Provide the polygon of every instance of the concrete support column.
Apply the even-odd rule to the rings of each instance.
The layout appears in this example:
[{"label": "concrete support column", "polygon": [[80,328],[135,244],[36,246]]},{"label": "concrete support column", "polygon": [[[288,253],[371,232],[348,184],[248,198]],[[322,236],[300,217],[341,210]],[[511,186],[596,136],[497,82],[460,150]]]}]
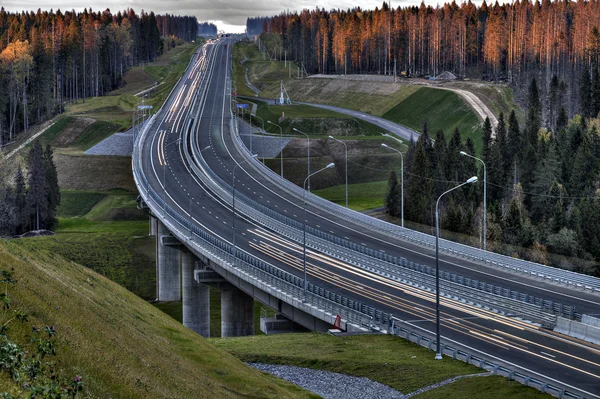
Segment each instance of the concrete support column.
[{"label": "concrete support column", "polygon": [[195,280],[194,272],[196,268],[197,257],[187,250],[181,251],[182,275],[182,295],[183,325],[194,331],[200,335],[206,338],[210,337],[210,289],[208,285],[199,283]]},{"label": "concrete support column", "polygon": [[164,245],[171,237],[170,233],[163,224],[159,220],[158,224],[157,247],[158,293],[158,301],[177,301],[181,300],[181,284],[180,261],[180,252],[176,247]]},{"label": "concrete support column", "polygon": [[224,284],[221,288],[221,333],[222,337],[230,337],[254,335],[254,302],[253,298],[231,284]]},{"label": "concrete support column", "polygon": [[151,236],[155,236],[157,233],[157,226],[158,220],[152,216],[149,216],[149,235]]}]

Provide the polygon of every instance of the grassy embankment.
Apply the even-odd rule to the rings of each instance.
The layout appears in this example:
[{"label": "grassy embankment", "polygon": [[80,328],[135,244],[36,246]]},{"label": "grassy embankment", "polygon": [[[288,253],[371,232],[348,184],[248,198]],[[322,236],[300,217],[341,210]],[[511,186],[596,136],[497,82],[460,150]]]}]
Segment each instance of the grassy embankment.
[{"label": "grassy embankment", "polygon": [[[156,397],[187,398],[210,397],[228,398],[255,397],[275,398],[288,397],[309,398],[314,396],[296,387],[251,369],[235,358],[209,344],[205,340],[130,292],[101,275],[52,253],[40,249],[35,245],[24,245],[34,240],[23,240],[8,242],[0,240],[0,270],[11,270],[17,283],[8,289],[12,308],[28,313],[28,322],[23,324],[15,321],[9,324],[8,336],[32,353],[36,351],[35,343],[31,342],[31,326],[53,326],[57,332],[55,343],[56,356],[49,355],[44,359],[53,363],[57,374],[67,384],[76,375],[82,376],[86,397],[143,398]],[[6,372],[0,372],[0,393],[16,394],[19,387]],[[0,311],[0,319],[10,316],[11,310]]]},{"label": "grassy embankment", "polygon": [[[224,349],[243,361],[290,365],[325,370],[369,378],[390,386],[405,394],[409,393],[455,376],[482,373],[481,369],[447,358],[442,361],[434,360],[432,352],[415,344],[387,335],[375,335],[340,337],[311,333],[231,338],[209,341],[219,348]],[[489,376],[463,379],[443,387],[415,396],[417,398],[488,398],[497,399],[513,397],[524,398],[546,398],[550,396],[501,377]]]}]

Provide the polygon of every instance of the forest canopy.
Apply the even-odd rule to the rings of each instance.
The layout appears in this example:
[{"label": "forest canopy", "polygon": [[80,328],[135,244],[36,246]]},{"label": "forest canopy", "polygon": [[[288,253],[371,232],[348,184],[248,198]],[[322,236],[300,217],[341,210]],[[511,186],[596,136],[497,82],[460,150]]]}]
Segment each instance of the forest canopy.
[{"label": "forest canopy", "polygon": [[197,37],[198,24],[196,17],[165,15],[143,12],[137,14],[131,9],[113,14],[108,10],[96,12],[90,9],[79,12],[46,11],[10,13],[0,7],[0,86],[2,90],[0,97],[0,146],[12,141],[17,133],[28,129],[31,124],[43,121],[62,111],[67,103],[105,94],[118,87],[125,72],[133,66],[154,61],[163,51],[163,37],[175,37],[185,40],[193,40]]}]

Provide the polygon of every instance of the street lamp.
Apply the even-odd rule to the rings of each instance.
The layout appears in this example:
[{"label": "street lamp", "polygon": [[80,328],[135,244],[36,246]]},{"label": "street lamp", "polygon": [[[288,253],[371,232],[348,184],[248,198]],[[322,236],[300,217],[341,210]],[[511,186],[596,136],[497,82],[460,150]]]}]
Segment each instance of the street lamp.
[{"label": "street lamp", "polygon": [[[281,171],[281,175],[282,179],[284,177],[283,170],[283,147],[282,147],[280,155],[281,161],[280,169]],[[269,120],[267,120],[267,123],[269,123],[273,125],[278,127],[280,131],[280,136],[282,142],[282,129],[280,125],[274,123]]]},{"label": "street lamp", "polygon": [[329,135],[328,138],[341,143],[344,145],[345,149],[345,196],[346,208],[348,208],[348,151],[346,143],[338,139],[337,139],[331,135]]},{"label": "street lamp", "polygon": [[484,161],[463,151],[459,151],[461,155],[469,157],[478,161],[482,163],[483,167],[484,175],[484,207],[483,224],[484,224],[483,231],[484,229],[483,236],[483,241],[484,239],[483,248],[485,250],[487,250],[487,193],[487,187],[486,166]]},{"label": "street lamp", "polygon": [[[167,164],[166,155],[165,157],[166,151],[163,155],[164,159],[163,172],[163,188],[164,192],[163,201],[163,211],[166,212],[166,174]],[[183,140],[180,138],[176,139],[176,140],[166,144],[163,146],[163,150],[170,146],[171,145],[177,143],[179,146],[179,143]]]},{"label": "street lamp", "polygon": [[403,175],[403,153],[395,148],[391,147],[384,143],[382,143],[381,146],[396,152],[400,154],[401,158],[401,226],[404,227],[404,187],[403,180],[404,182]]},{"label": "street lamp", "polygon": [[257,154],[253,154],[250,159],[245,160],[236,164],[233,169],[232,174],[232,211],[233,217],[232,224],[233,236],[232,240],[233,252],[233,263],[235,267],[236,253],[236,248],[235,239],[236,235],[235,228],[235,172],[237,168],[241,165],[258,156]]},{"label": "street lamp", "polygon": [[436,218],[436,337],[437,343],[435,359],[440,361],[442,358],[440,338],[440,314],[439,305],[440,301],[439,288],[439,202],[442,197],[446,194],[452,191],[461,187],[466,184],[470,184],[474,183],[478,180],[476,176],[473,176],[466,181],[452,188],[441,194],[437,200],[436,205],[436,210],[435,214]]},{"label": "street lamp", "polygon": [[325,167],[311,174],[305,178],[303,185],[304,190],[303,191],[303,206],[304,210],[303,225],[303,264],[304,282],[303,287],[304,285],[304,301],[306,301],[307,280],[306,259],[306,198],[305,200],[306,194],[306,185],[307,181],[310,177],[319,173],[327,169],[333,168],[335,165],[334,163],[330,163]]},{"label": "street lamp", "polygon": [[[307,176],[310,176],[310,139],[309,135],[295,128],[292,129],[292,130],[297,132],[306,136],[307,140],[307,145],[308,163],[308,167]],[[310,193],[311,189],[310,184],[310,179],[308,179],[308,190]]]}]

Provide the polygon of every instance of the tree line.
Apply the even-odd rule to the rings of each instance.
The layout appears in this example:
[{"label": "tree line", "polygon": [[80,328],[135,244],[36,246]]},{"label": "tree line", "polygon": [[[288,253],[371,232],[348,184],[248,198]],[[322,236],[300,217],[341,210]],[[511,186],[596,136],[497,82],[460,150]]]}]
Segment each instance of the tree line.
[{"label": "tree line", "polygon": [[108,10],[97,12],[86,9],[82,12],[45,11],[10,13],[0,7],[0,86],[6,89],[6,95],[0,96],[0,146],[12,141],[18,132],[27,130],[30,124],[43,121],[58,113],[62,112],[66,103],[82,101],[89,97],[100,96],[118,87],[125,72],[133,66],[153,61],[163,52],[163,40],[161,32],[171,35],[183,35],[185,39],[194,38],[197,31],[196,17],[156,16],[153,12],[137,14],[131,9],[113,14]]},{"label": "tree line", "polygon": [[479,77],[508,80],[523,98],[527,95],[519,89],[526,86],[532,77],[538,77],[543,102],[542,117],[545,123],[550,116],[548,99],[553,75],[564,82],[565,109],[570,117],[579,111],[578,86],[584,69],[592,74],[591,63],[600,54],[600,2],[594,0],[564,1],[541,1],[517,0],[509,4],[494,4],[490,6],[484,1],[479,7],[469,1],[458,4],[454,2],[434,7],[425,5],[391,8],[384,2],[381,8],[366,11],[360,8],[326,11],[322,9],[287,12],[269,19],[248,19],[248,31],[262,21],[264,34],[275,34],[281,38],[275,41],[263,40],[265,44],[278,48],[271,48],[270,53],[287,53],[287,57],[302,63],[309,73],[374,73],[391,75],[402,71],[411,76],[434,76],[447,69],[461,77]]},{"label": "tree line", "polygon": [[14,185],[9,185],[0,178],[0,236],[10,236],[17,235],[34,230],[50,230],[56,226],[56,211],[61,199],[56,168],[53,158],[53,151],[48,144],[44,150],[37,139],[29,151],[27,159],[27,175],[19,165],[14,180]]},{"label": "tree line", "polygon": [[203,22],[198,24],[198,35],[216,36],[217,34],[217,29],[216,25],[207,22]]},{"label": "tree line", "polygon": [[[448,141],[442,131],[436,132],[433,143],[426,126],[416,142],[411,141],[405,160],[405,215],[407,219],[426,224],[433,224],[435,201],[442,192],[478,173],[480,184],[465,187],[450,194],[442,203],[441,222],[442,228],[474,236],[482,235],[483,199],[483,167],[476,160],[460,155],[461,151],[481,157],[487,168],[487,227],[488,249],[502,250],[503,244],[531,249],[527,251],[516,250],[519,255],[535,261],[547,263],[546,252],[593,261],[600,261],[600,201],[596,195],[600,182],[600,149],[599,120],[576,116],[569,120],[564,109],[559,113],[553,131],[541,126],[541,103],[538,85],[535,79],[529,84],[527,101],[530,105],[524,126],[520,126],[514,111],[507,117],[500,113],[497,126],[494,132],[488,118],[483,126],[483,144],[481,154],[476,154],[472,140],[462,141],[457,129]],[[396,172],[391,172],[385,201],[388,214],[400,216],[400,189]],[[574,267],[563,259],[563,266]],[[515,249],[504,251],[513,256]],[[596,265],[595,272],[600,274],[600,267]]]}]

